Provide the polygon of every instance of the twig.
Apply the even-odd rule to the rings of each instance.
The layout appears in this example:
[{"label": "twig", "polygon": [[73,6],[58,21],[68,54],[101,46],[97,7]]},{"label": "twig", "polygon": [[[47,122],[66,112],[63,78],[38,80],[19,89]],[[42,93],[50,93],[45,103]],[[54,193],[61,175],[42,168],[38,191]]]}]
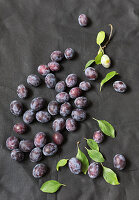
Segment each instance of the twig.
[{"label": "twig", "polygon": [[110,34],[108,39],[104,46],[100,48],[104,49],[110,41],[112,36],[113,28],[112,24],[109,24],[111,31],[110,29]]}]

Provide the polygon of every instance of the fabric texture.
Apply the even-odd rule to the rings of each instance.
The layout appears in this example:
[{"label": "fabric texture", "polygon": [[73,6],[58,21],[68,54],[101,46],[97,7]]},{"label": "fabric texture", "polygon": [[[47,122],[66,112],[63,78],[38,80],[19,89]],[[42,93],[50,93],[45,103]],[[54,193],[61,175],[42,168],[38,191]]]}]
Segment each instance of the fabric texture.
[{"label": "fabric texture", "polygon": [[[0,83],[0,186],[0,200],[101,200],[139,200],[139,147],[138,143],[139,139],[139,64],[138,50],[139,44],[139,1],[133,0],[76,0],[0,0],[0,70],[1,74]],[[22,117],[16,117],[11,114],[9,110],[9,105],[12,100],[18,99],[16,92],[17,86],[22,83],[28,87],[30,92],[29,97],[25,100],[20,100],[24,105],[26,109],[29,108],[30,102],[34,97],[43,96],[47,102],[55,99],[56,94],[55,90],[46,88],[44,83],[39,88],[34,88],[27,85],[26,79],[29,74],[37,74],[37,66],[41,64],[47,64],[50,60],[51,51],[58,50],[64,51],[68,46],[76,50],[76,56],[72,61],[61,61],[62,70],[55,75],[60,80],[64,80],[69,73],[76,73],[80,80],[86,80],[83,69],[87,61],[94,58],[97,54],[98,48],[96,44],[96,36],[99,31],[104,30],[109,35],[109,29],[108,24],[112,24],[114,28],[113,38],[105,50],[112,60],[112,68],[106,69],[101,66],[94,66],[99,73],[99,77],[97,81],[91,81],[92,89],[85,94],[90,103],[87,109],[88,117],[86,121],[80,123],[78,130],[74,133],[69,133],[64,131],[65,142],[61,147],[58,154],[52,157],[46,158],[41,162],[46,163],[49,170],[45,177],[37,180],[32,176],[32,170],[35,165],[27,159],[21,163],[11,160],[10,153],[5,146],[6,139],[11,135],[16,135],[12,130],[15,123],[22,121]],[[67,167],[63,167],[57,174],[56,169],[56,164],[59,159],[75,157],[77,152],[76,142],[81,140],[80,149],[85,152],[84,147],[86,144],[83,138],[92,138],[93,132],[99,129],[97,124],[91,117],[108,120],[116,128],[116,139],[106,137],[104,142],[100,145],[100,149],[106,159],[105,166],[109,167],[117,172],[120,183],[120,186],[113,186],[106,183],[102,177],[92,180],[86,175],[72,175]],[[51,122],[43,125],[36,122],[32,123],[28,132],[18,138],[32,139],[37,132],[42,131],[46,132],[50,141],[53,131]],[[40,191],[41,184],[50,179],[54,179],[67,185],[59,190],[56,194],[45,194]],[[112,161],[115,154],[119,153],[125,155],[127,162],[127,166],[125,170],[120,172],[114,169]],[[112,86],[113,80],[123,80],[128,86],[128,91],[124,94],[119,94],[114,91]],[[101,93],[99,91],[99,84],[101,80],[109,72],[115,70],[121,75],[114,78],[104,86]],[[78,21],[78,17],[81,13],[85,13],[89,17],[90,21],[89,25],[85,28],[79,26]]]}]

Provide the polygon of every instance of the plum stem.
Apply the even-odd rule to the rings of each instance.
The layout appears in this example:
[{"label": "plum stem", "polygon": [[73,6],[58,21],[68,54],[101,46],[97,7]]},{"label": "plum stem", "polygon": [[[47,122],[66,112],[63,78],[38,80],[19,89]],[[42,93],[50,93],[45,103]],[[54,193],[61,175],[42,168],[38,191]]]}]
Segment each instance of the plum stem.
[{"label": "plum stem", "polygon": [[109,24],[110,28],[110,32],[109,37],[107,41],[103,47],[100,47],[103,49],[107,46],[110,41],[112,36],[113,28],[112,24]]},{"label": "plum stem", "polygon": [[65,184],[61,184],[61,186],[67,186]]},{"label": "plum stem", "polygon": [[77,142],[77,147],[79,148],[80,141]]},{"label": "plum stem", "polygon": [[92,120],[93,118],[96,122],[98,120],[92,117]]}]

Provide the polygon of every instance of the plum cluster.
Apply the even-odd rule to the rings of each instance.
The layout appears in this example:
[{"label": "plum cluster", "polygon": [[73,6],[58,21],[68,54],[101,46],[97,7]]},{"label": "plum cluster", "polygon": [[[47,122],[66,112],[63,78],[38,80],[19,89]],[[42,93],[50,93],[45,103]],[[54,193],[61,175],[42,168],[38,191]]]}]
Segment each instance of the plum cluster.
[{"label": "plum cluster", "polygon": [[[86,118],[86,113],[83,109],[87,107],[88,103],[88,101],[86,97],[82,95],[84,91],[88,91],[91,87],[91,84],[88,82],[83,81],[78,85],[78,78],[76,74],[70,74],[66,77],[65,81],[60,81],[56,84],[55,88],[56,92],[58,92],[56,96],[56,102],[55,100],[50,102],[48,105],[48,111],[51,115],[55,115],[59,114],[62,116],[58,118],[56,118],[53,122],[53,129],[55,132],[60,131],[60,132],[64,130],[66,127],[66,129],[68,132],[72,132],[76,130],[77,128],[77,122],[80,121],[84,121]],[[74,105],[75,106],[72,106],[71,101],[73,101]],[[65,118],[66,116],[66,120]]]},{"label": "plum cluster", "polygon": [[[21,135],[27,132],[29,124],[33,123],[35,120],[40,123],[48,123],[54,116],[60,115],[60,117],[56,117],[53,121],[52,125],[53,133],[52,138],[52,142],[48,142],[47,138],[46,133],[40,132],[35,135],[34,140],[19,139],[18,137],[13,136],[9,137],[6,141],[6,146],[11,152],[11,159],[21,162],[25,159],[27,153],[31,162],[40,162],[44,156],[53,156],[58,150],[58,146],[63,143],[64,139],[62,132],[65,128],[68,132],[72,132],[77,130],[77,123],[86,119],[86,111],[84,110],[88,104],[88,99],[82,94],[91,88],[91,84],[89,82],[83,81],[78,84],[78,78],[76,74],[69,74],[64,80],[58,81],[54,72],[58,72],[61,68],[60,62],[64,57],[68,60],[71,60],[75,56],[75,51],[71,48],[67,48],[64,53],[58,50],[51,53],[50,57],[51,61],[46,65],[40,65],[37,69],[38,73],[43,77],[47,88],[54,88],[57,93],[55,99],[51,101],[46,105],[45,99],[39,96],[32,99],[30,103],[30,108],[24,111],[24,106],[20,101],[16,100],[12,101],[10,105],[10,110],[13,115],[18,116],[23,115],[23,122],[18,122],[13,126],[13,130],[16,134]],[[42,163],[38,163],[33,169],[33,176],[36,178],[42,177],[47,171],[47,167]],[[43,80],[36,74],[32,74],[27,77],[27,82],[29,86],[37,87],[41,84]],[[25,85],[21,84],[17,87],[17,94],[20,99],[24,99],[28,97],[29,93],[28,89]],[[69,162],[70,167],[72,168],[72,162],[76,162],[74,159]]]},{"label": "plum cluster", "polygon": [[[39,162],[42,160],[43,156],[50,156],[54,155],[57,151],[58,149],[57,145],[60,145],[63,140],[63,138],[62,134],[58,133],[59,132],[55,133],[54,132],[53,139],[54,142],[48,143],[47,134],[43,132],[39,132],[35,135],[34,140],[23,140],[25,139],[18,140],[20,139],[14,136],[10,136],[6,141],[6,146],[11,152],[11,158],[19,162],[23,161],[25,158],[25,154],[28,154],[29,156],[30,161],[34,163]],[[45,175],[47,171],[46,165],[42,163],[38,164],[33,168],[33,175],[35,178],[39,178]]]}]

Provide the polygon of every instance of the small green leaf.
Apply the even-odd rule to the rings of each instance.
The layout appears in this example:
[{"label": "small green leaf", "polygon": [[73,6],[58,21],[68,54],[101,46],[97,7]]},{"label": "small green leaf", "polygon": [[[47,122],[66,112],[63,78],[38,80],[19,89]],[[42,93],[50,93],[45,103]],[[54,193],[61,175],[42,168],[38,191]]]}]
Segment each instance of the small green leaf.
[{"label": "small green leaf", "polygon": [[49,193],[54,193],[62,186],[67,186],[63,184],[62,184],[57,181],[53,180],[48,180],[50,181],[47,181],[42,185],[40,189],[42,192]]},{"label": "small green leaf", "polygon": [[57,171],[59,171],[59,167],[62,167],[66,165],[68,161],[68,159],[63,159],[59,160],[56,167]]},{"label": "small green leaf", "polygon": [[117,176],[110,168],[104,167],[102,164],[103,170],[103,176],[106,182],[112,185],[119,185],[120,184],[117,178]]},{"label": "small green leaf", "polygon": [[103,56],[103,52],[101,50],[99,53],[95,58],[95,62],[97,65],[101,64],[101,57]]},{"label": "small green leaf", "polygon": [[105,32],[104,31],[100,31],[97,36],[96,43],[99,45],[104,41],[105,37]]},{"label": "small green leaf", "polygon": [[82,171],[85,175],[86,174],[88,170],[89,162],[86,156],[79,148],[78,146],[78,151],[76,157],[77,159],[81,161],[82,165]]},{"label": "small green leaf", "polygon": [[101,162],[101,163],[105,161],[104,157],[103,156],[101,153],[95,150],[90,150],[85,147],[87,151],[90,158],[96,162]]},{"label": "small green leaf", "polygon": [[98,120],[94,118],[93,119],[97,121],[102,132],[108,136],[113,137],[111,138],[115,138],[115,131],[112,125],[108,122],[104,120]]},{"label": "small green leaf", "polygon": [[95,62],[95,60],[90,60],[86,63],[85,68],[85,69],[89,67],[91,64]]},{"label": "small green leaf", "polygon": [[107,81],[108,81],[114,77],[116,75],[117,75],[119,74],[115,71],[111,71],[113,72],[109,72],[101,82],[100,85],[100,92],[102,87]]},{"label": "small green leaf", "polygon": [[99,147],[97,143],[92,139],[87,139],[85,138],[89,147],[93,150],[99,151]]}]

